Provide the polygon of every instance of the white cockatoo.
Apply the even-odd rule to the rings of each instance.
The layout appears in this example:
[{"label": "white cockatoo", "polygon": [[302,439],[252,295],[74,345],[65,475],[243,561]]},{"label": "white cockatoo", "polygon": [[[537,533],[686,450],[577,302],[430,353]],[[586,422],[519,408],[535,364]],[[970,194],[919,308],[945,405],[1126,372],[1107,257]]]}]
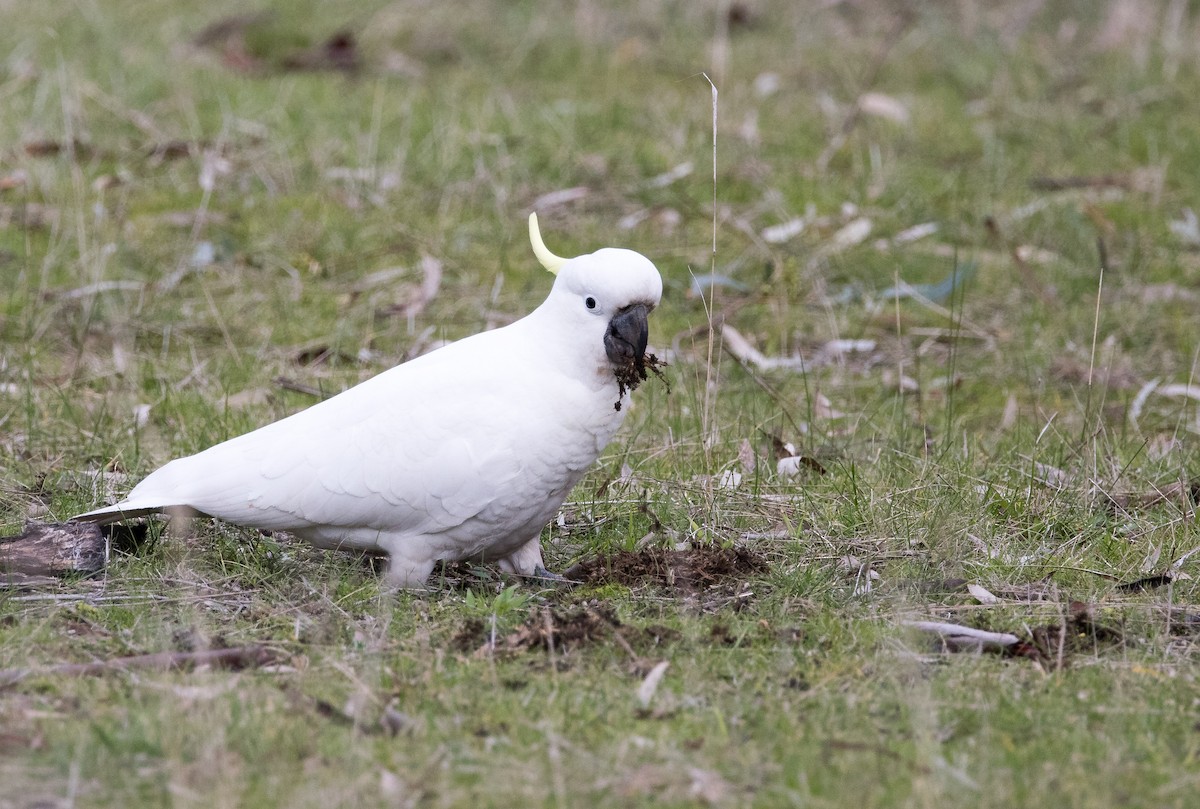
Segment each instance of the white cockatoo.
[{"label": "white cockatoo", "polygon": [[245,527],[288,532],[321,548],[381,551],[390,557],[388,580],[400,587],[422,587],[438,561],[493,560],[502,570],[523,575],[545,575],[539,534],[618,429],[626,413],[630,389],[645,377],[649,314],[661,300],[662,280],[652,261],[632,250],[611,248],[564,260],[545,248],[534,215],[529,216],[530,237],[538,259],[556,278],[545,302],[512,325],[468,337],[393,368],[308,409],[188,457],[172,461],[143,479],[122,501],[72,519],[106,523],[159,512],[215,517]]}]

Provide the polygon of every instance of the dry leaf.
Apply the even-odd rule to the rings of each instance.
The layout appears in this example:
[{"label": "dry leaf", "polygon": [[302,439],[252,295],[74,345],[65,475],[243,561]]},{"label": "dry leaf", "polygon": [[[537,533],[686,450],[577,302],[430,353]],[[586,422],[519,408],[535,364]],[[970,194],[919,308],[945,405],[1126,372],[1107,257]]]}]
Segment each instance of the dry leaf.
[{"label": "dry leaf", "polygon": [[756,471],[758,462],[757,455],[749,439],[744,439],[739,443],[738,454],[738,460],[743,472],[752,476]]},{"label": "dry leaf", "polygon": [[379,786],[381,797],[385,799],[389,805],[396,805],[408,796],[408,792],[402,779],[395,773],[387,769],[381,769]]},{"label": "dry leaf", "polygon": [[186,708],[202,702],[209,702],[220,697],[239,686],[238,678],[234,676],[206,685],[189,685],[170,683],[160,684],[155,679],[147,678],[141,683],[142,687],[163,691],[171,694],[177,701],[177,705]]},{"label": "dry leaf", "polygon": [[1173,234],[1190,247],[1200,247],[1200,220],[1191,208],[1184,208],[1181,219],[1177,220],[1172,220],[1169,224],[1170,229]]},{"label": "dry leaf", "polygon": [[846,354],[857,353],[868,353],[876,350],[877,344],[875,340],[867,339],[833,339],[826,342],[821,348],[821,353],[833,357],[839,357]]},{"label": "dry leaf", "polygon": [[763,229],[760,235],[765,242],[773,244],[784,243],[801,234],[806,226],[806,221],[802,218],[795,218]]},{"label": "dry leaf", "polygon": [[764,72],[755,77],[753,84],[755,95],[759,98],[765,98],[774,94],[779,91],[782,85],[782,80],[779,73],[773,72]]},{"label": "dry leaf", "polygon": [[267,404],[270,400],[270,392],[268,389],[259,387],[242,390],[227,397],[225,404],[227,408],[234,409],[241,409],[247,407]]},{"label": "dry leaf", "polygon": [[980,585],[974,584],[967,584],[967,590],[980,604],[991,605],[1002,603],[1000,599],[985,588]]},{"label": "dry leaf", "polygon": [[0,191],[5,191],[24,186],[27,182],[28,178],[26,171],[19,170],[7,175],[0,176]]},{"label": "dry leaf", "polygon": [[669,665],[669,661],[664,660],[655,665],[646,676],[638,688],[637,697],[643,709],[648,708]]},{"label": "dry leaf", "polygon": [[1016,423],[1019,413],[1019,404],[1016,396],[1010,393],[1006,401],[1000,424],[1000,430],[1005,431],[1011,429]]},{"label": "dry leaf", "polygon": [[886,388],[891,389],[903,394],[911,394],[920,392],[920,385],[915,379],[892,368],[884,368],[881,373],[881,379],[882,385]]},{"label": "dry leaf", "polygon": [[904,103],[893,97],[879,92],[866,92],[858,98],[858,106],[860,111],[866,114],[886,119],[898,124],[907,125],[911,122],[911,117],[907,107]]},{"label": "dry leaf", "polygon": [[818,390],[812,398],[812,416],[816,419],[833,419],[844,418],[847,414],[834,408],[830,399]]},{"label": "dry leaf", "polygon": [[911,243],[935,234],[939,231],[939,227],[937,223],[930,222],[916,225],[901,231],[894,236],[891,240],[893,244],[904,244]]},{"label": "dry leaf", "polygon": [[1146,305],[1154,305],[1177,301],[1191,303],[1196,303],[1200,298],[1196,290],[1190,289],[1173,282],[1145,284],[1128,284],[1122,291],[1124,295]]},{"label": "dry leaf", "polygon": [[805,470],[815,471],[819,474],[825,474],[827,470],[817,461],[807,456],[793,456],[781,457],[776,464],[776,471],[779,476],[785,478],[795,477]]},{"label": "dry leaf", "polygon": [[654,177],[647,182],[647,186],[651,188],[664,188],[692,174],[694,170],[694,165],[691,161],[687,161],[676,166],[668,171]]},{"label": "dry leaf", "polygon": [[[400,316],[413,319],[423,312],[439,291],[443,273],[443,266],[441,261],[428,255],[423,255],[421,259],[422,280],[419,285],[406,285],[399,288],[395,296],[395,303],[380,310],[375,314],[380,317]],[[383,284],[395,276],[396,270],[385,270],[368,277],[364,282]]]},{"label": "dry leaf", "polygon": [[831,250],[836,252],[848,249],[861,243],[867,239],[873,229],[872,221],[864,216],[850,222],[837,231],[828,245]]},{"label": "dry leaf", "polygon": [[84,286],[59,292],[47,292],[47,296],[62,300],[73,300],[91,297],[104,292],[129,291],[141,291],[145,285],[142,281],[108,280]]},{"label": "dry leaf", "polygon": [[1063,470],[1056,467],[1038,462],[1034,462],[1034,479],[1046,487],[1054,489],[1064,489],[1072,483],[1074,477]]},{"label": "dry leaf", "polygon": [[203,155],[200,171],[198,175],[198,184],[202,191],[211,193],[215,188],[217,178],[229,175],[233,172],[233,164],[227,159],[214,150],[206,150]]},{"label": "dry leaf", "polygon": [[730,784],[722,776],[715,772],[694,767],[688,768],[688,774],[691,781],[689,789],[689,797],[711,805],[722,803],[728,796],[731,790]]},{"label": "dry leaf", "polygon": [[543,194],[535,199],[531,206],[534,210],[543,211],[582,199],[589,193],[589,188],[582,186],[577,186]]}]

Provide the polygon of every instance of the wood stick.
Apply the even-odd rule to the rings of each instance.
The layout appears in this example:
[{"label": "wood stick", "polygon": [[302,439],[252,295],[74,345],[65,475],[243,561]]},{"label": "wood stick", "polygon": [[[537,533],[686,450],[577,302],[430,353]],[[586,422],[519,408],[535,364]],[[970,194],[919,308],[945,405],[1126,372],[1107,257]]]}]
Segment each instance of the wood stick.
[{"label": "wood stick", "polygon": [[999,651],[1016,644],[1021,640],[1013,634],[984,631],[950,623],[927,621],[904,621],[903,625],[934,634],[952,651],[967,650],[976,650]]},{"label": "wood stick", "polygon": [[91,523],[42,523],[30,522],[21,535],[0,538],[0,587],[5,584],[5,574],[20,574],[24,576],[59,576],[69,573],[93,574],[104,567],[107,555],[107,540],[99,526]]}]

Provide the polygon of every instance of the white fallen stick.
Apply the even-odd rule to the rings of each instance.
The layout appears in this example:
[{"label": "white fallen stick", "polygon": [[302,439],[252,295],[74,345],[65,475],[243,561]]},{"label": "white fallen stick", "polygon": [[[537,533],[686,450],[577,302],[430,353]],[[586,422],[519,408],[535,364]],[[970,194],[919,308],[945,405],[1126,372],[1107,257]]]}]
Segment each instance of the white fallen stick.
[{"label": "white fallen stick", "polygon": [[669,665],[669,661],[664,660],[656,664],[649,672],[639,686],[637,692],[638,699],[643,709],[648,708]]},{"label": "white fallen stick", "polygon": [[805,361],[799,357],[768,357],[752,345],[752,343],[735,328],[727,324],[723,324],[720,329],[725,348],[737,359],[746,364],[754,366],[762,370],[782,369],[803,372],[805,368]]},{"label": "white fallen stick", "polygon": [[903,625],[936,635],[950,651],[973,650],[998,651],[1016,644],[1021,640],[1016,636],[1008,633],[1000,633],[980,630],[949,623],[928,621],[904,621]]}]

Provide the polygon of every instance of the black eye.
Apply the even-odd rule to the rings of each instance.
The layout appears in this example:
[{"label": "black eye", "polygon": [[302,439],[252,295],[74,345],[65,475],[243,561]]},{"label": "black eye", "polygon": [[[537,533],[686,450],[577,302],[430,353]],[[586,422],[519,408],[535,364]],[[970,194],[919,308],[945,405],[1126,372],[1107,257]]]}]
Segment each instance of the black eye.
[{"label": "black eye", "polygon": [[585,305],[589,310],[596,309],[597,303],[594,297],[588,296],[585,300]]}]

